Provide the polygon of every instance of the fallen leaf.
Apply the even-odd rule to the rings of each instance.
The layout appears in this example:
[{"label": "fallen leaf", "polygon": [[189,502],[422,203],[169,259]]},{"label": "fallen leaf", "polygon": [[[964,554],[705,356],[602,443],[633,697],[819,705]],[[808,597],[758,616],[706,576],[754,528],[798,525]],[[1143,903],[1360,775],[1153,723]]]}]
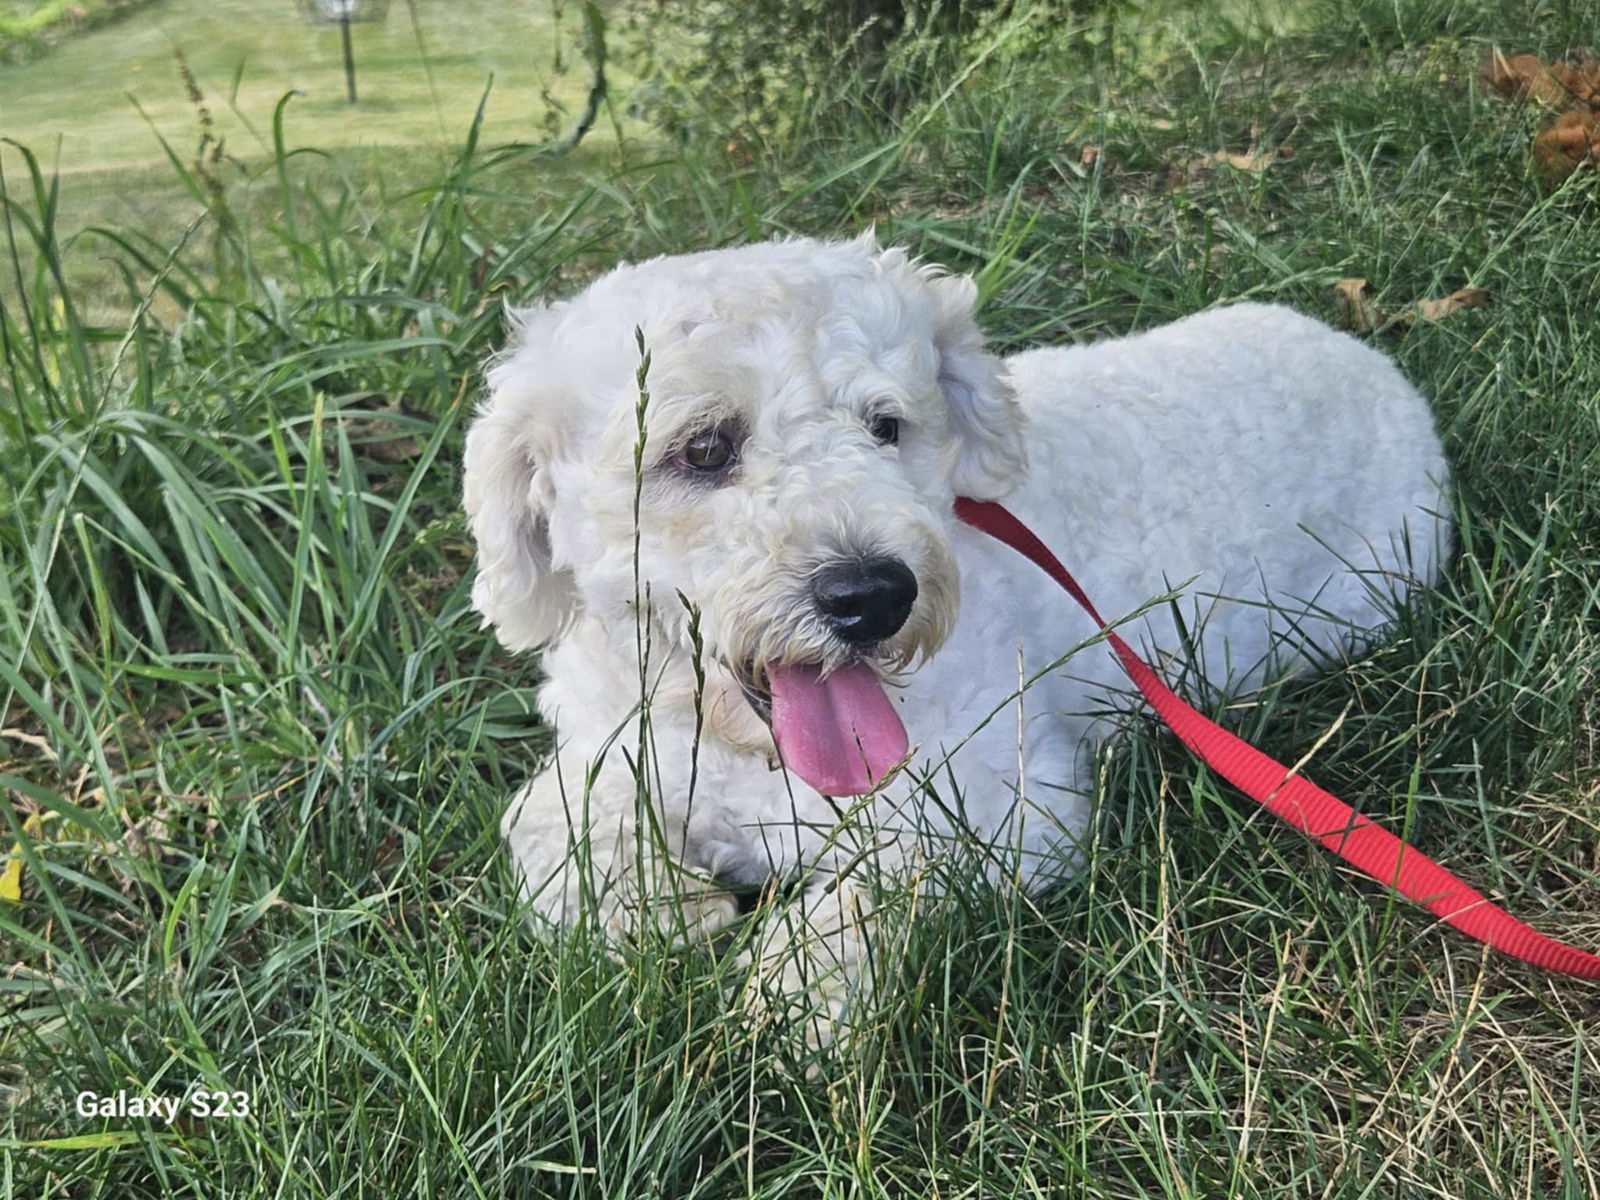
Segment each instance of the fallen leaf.
[{"label": "fallen leaf", "polygon": [[1549,183],[1559,183],[1585,163],[1600,163],[1600,113],[1574,110],[1559,115],[1534,141],[1532,152],[1535,171]]},{"label": "fallen leaf", "polygon": [[1587,48],[1573,48],[1560,60],[1548,64],[1533,54],[1507,56],[1495,48],[1486,54],[1478,75],[1486,88],[1507,98],[1531,100],[1553,114],[1536,138],[1532,147],[1533,170],[1547,183],[1559,183],[1585,163],[1600,163],[1600,60]]},{"label": "fallen leaf", "polygon": [[1339,315],[1339,324],[1342,329],[1358,335],[1366,335],[1387,322],[1389,317],[1374,303],[1372,287],[1366,278],[1350,277],[1337,281],[1332,288]]},{"label": "fallen leaf", "polygon": [[1360,337],[1382,332],[1402,337],[1419,320],[1434,322],[1445,319],[1460,311],[1487,306],[1492,301],[1489,291],[1478,288],[1462,288],[1444,298],[1419,300],[1406,311],[1391,314],[1376,303],[1372,286],[1367,279],[1352,277],[1339,280],[1333,286],[1340,327]]},{"label": "fallen leaf", "polygon": [[1490,294],[1487,290],[1478,288],[1463,288],[1441,299],[1425,299],[1416,304],[1417,316],[1426,321],[1436,321],[1444,319],[1460,311],[1488,306],[1490,299]]},{"label": "fallen leaf", "polygon": [[0,873],[0,901],[16,903],[21,901],[21,886],[23,865],[20,842],[13,847],[4,868]]},{"label": "fallen leaf", "polygon": [[1567,90],[1549,67],[1535,54],[1521,54],[1508,57],[1496,48],[1487,52],[1479,73],[1480,79],[1487,88],[1506,98],[1531,100],[1552,107],[1565,107],[1568,99]]},{"label": "fallen leaf", "polygon": [[[20,839],[12,848],[4,866],[0,871],[0,900],[16,903],[21,901],[24,860],[22,843]],[[32,813],[24,820],[21,831],[21,837],[32,842],[40,840],[43,834],[43,822],[40,813]]]},{"label": "fallen leaf", "polygon": [[1275,163],[1293,158],[1295,152],[1291,146],[1283,145],[1271,151],[1258,149],[1242,154],[1219,151],[1212,156],[1214,160],[1244,171],[1255,173],[1262,173]]}]

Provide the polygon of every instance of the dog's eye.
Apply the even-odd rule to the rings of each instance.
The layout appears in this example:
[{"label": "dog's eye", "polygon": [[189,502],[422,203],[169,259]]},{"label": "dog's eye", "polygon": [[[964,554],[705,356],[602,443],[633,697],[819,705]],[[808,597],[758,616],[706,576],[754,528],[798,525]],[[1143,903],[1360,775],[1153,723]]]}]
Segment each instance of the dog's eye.
[{"label": "dog's eye", "polygon": [[898,444],[900,433],[900,423],[898,419],[890,416],[880,416],[872,420],[869,426],[870,433],[879,444],[886,445],[894,445]]},{"label": "dog's eye", "polygon": [[727,429],[719,427],[699,433],[685,445],[675,456],[676,461],[694,473],[713,474],[724,471],[735,461],[737,448],[732,433]]}]

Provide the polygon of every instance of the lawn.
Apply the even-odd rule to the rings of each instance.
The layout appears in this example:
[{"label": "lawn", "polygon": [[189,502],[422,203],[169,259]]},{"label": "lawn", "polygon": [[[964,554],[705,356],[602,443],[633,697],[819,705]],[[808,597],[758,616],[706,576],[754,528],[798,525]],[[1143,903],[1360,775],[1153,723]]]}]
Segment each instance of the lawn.
[{"label": "lawn", "polygon": [[[393,189],[435,181],[477,119],[483,139],[495,144],[548,142],[569,131],[581,111],[589,82],[575,6],[466,0],[440,6],[402,0],[387,6],[386,20],[352,26],[359,102],[348,104],[338,27],[309,22],[292,0],[266,6],[241,0],[151,0],[123,19],[62,41],[51,53],[20,65],[0,66],[5,136],[31,148],[64,181],[57,224],[63,234],[110,223],[174,241],[200,210],[167,162],[169,150],[186,163],[199,153],[216,158],[215,175],[231,189],[247,192],[275,155],[274,112],[281,101],[284,149],[330,156],[366,181],[381,174]],[[89,292],[109,285],[102,263],[82,263],[75,276]],[[612,121],[602,117],[593,141],[614,141]],[[608,74],[619,85],[627,84],[627,66],[614,63]]]},{"label": "lawn", "polygon": [[5,0],[0,5],[0,61],[16,62],[45,53],[60,42],[93,26],[115,20],[127,14],[131,5],[138,4],[141,0]]},{"label": "lawn", "polygon": [[577,19],[572,5],[560,37],[549,4],[460,0],[445,7],[395,0],[383,21],[353,25],[359,103],[348,104],[337,26],[310,22],[292,0],[267,5],[241,0],[154,0],[119,22],[64,41],[49,56],[5,70],[6,135],[36,148],[69,173],[162,164],[164,156],[153,130],[185,149],[196,137],[194,110],[177,66],[180,54],[207,98],[220,137],[244,159],[271,157],[270,114],[281,97],[293,92],[291,145],[331,149],[354,146],[450,147],[463,137],[482,93],[493,83],[483,120],[484,136],[496,142],[537,141],[548,136],[546,94],[563,104],[580,105],[588,78],[573,46]]},{"label": "lawn", "polygon": [[[1456,475],[1461,544],[1444,583],[1401,616],[1390,642],[1367,659],[1230,707],[1229,726],[1311,775],[1549,932],[1600,949],[1600,251],[1600,171],[1548,186],[1528,167],[1539,111],[1483,93],[1476,72],[1487,46],[1552,55],[1600,41],[1600,16],[1583,4],[1406,0],[1324,6],[1086,5],[1066,28],[1001,22],[908,54],[894,114],[875,113],[859,77],[704,98],[692,113],[645,104],[634,133],[573,158],[511,148],[539,125],[540,6],[510,16],[464,0],[460,25],[396,3],[383,30],[358,30],[373,108],[346,112],[332,42],[283,11],[163,0],[25,66],[0,68],[8,133],[42,154],[44,166],[5,146],[0,349],[0,1194],[21,1196],[1370,1197],[1585,1200],[1600,1193],[1600,992],[1487,953],[1278,826],[1141,720],[1102,758],[1090,860],[1075,881],[1039,897],[963,882],[884,939],[886,987],[847,1041],[817,1058],[743,1014],[739,962],[692,946],[609,947],[590,930],[543,938],[523,924],[496,830],[502,806],[550,746],[532,710],[538,662],[501,653],[470,610],[471,549],[459,508],[461,442],[485,358],[503,341],[503,301],[564,293],[620,260],[799,232],[846,236],[864,228],[980,278],[983,325],[999,350],[1122,334],[1239,298],[1276,300],[1336,321],[1335,282],[1361,276],[1392,313],[1471,285],[1491,303],[1375,337],[1433,403]],[[212,184],[162,22],[198,11],[184,53],[245,171]],[[119,178],[172,191],[150,215],[106,201]],[[131,81],[178,156],[173,165],[120,93]],[[146,1094],[186,1100],[176,1119],[125,1110]],[[498,79],[477,135],[468,134],[488,70]],[[198,1115],[193,1097],[221,1092],[232,1115]],[[274,145],[273,108],[290,85],[286,136]]]}]

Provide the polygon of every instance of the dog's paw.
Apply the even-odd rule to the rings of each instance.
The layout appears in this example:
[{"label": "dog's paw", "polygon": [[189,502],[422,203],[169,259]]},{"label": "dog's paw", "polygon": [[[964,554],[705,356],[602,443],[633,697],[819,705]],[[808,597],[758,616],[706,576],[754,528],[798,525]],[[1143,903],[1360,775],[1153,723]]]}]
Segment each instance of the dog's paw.
[{"label": "dog's paw", "polygon": [[787,964],[768,958],[748,958],[749,970],[740,1000],[753,1033],[777,1035],[780,1040],[790,1041],[796,1051],[815,1052],[825,1050],[839,1040],[847,1027],[853,990],[851,981],[840,969],[821,974],[816,963],[793,961],[798,956],[790,955]]},{"label": "dog's paw", "polygon": [[838,1058],[851,1041],[852,989],[845,980],[821,980],[793,971],[762,971],[762,964],[751,959],[738,1000],[746,1033],[753,1043],[776,1055],[771,1064],[795,1079],[816,1082],[831,1075]]},{"label": "dog's paw", "polygon": [[710,890],[679,898],[677,906],[681,923],[679,927],[687,940],[709,942],[736,924],[740,918],[738,901],[731,893]]},{"label": "dog's paw", "polygon": [[771,1031],[794,1043],[795,1049],[814,1052],[827,1049],[842,1038],[870,985],[868,929],[872,912],[862,893],[848,887],[810,890],[797,904],[780,904],[765,914],[765,922],[751,949],[740,955],[749,972],[741,1001],[754,1030]]}]

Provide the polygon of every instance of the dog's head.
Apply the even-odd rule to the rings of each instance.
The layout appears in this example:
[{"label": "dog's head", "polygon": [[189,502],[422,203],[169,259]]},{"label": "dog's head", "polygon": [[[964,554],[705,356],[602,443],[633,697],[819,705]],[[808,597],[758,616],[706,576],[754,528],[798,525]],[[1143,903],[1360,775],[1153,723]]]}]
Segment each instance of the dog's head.
[{"label": "dog's head", "polygon": [[1025,462],[1021,415],[973,320],[974,283],[918,265],[899,249],[880,250],[870,236],[848,243],[783,241],[620,267],[572,300],[521,313],[517,343],[489,370],[489,396],[467,438],[465,502],[480,553],[474,604],[513,650],[549,643],[580,615],[614,627],[632,646],[638,605],[647,604],[652,628],[674,646],[689,650],[696,610],[705,659],[728,671],[780,735],[786,722],[815,722],[832,706],[861,714],[856,735],[872,738],[888,715],[876,675],[934,653],[955,620],[959,580],[948,546],[955,495],[995,499],[1012,488]]}]

